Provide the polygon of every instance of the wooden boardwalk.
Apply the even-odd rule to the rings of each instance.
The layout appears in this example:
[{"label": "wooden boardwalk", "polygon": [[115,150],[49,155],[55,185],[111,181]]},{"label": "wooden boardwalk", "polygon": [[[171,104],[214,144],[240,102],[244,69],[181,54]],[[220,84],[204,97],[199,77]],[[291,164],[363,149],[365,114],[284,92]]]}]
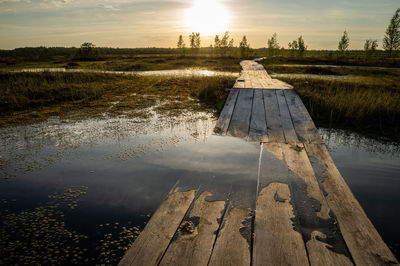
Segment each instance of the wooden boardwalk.
[{"label": "wooden boardwalk", "polygon": [[243,69],[228,97],[215,128],[216,134],[233,136],[260,143],[260,153],[257,184],[254,188],[240,187],[254,195],[255,205],[236,204],[236,199],[245,194],[232,195],[226,200],[210,200],[213,192],[176,186],[154,214],[148,224],[121,261],[119,265],[390,265],[399,264],[370,221],[338,171],[318,133],[313,122],[301,100],[290,85],[280,81],[272,79],[261,65],[253,61],[243,61],[241,64]]}]

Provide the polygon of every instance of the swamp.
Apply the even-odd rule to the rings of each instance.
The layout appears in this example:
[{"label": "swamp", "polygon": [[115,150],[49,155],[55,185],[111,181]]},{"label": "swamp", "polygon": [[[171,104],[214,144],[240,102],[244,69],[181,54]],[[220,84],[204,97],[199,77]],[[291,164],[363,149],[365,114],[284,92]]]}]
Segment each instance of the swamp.
[{"label": "swamp", "polygon": [[[67,55],[57,55],[43,59],[9,55],[0,64],[0,215],[0,264],[117,264],[176,183],[195,185],[208,184],[213,187],[230,187],[236,191],[256,183],[257,173],[252,170],[258,165],[259,145],[240,139],[215,135],[213,129],[230,91],[239,75],[241,58],[232,56],[222,57],[213,55],[183,56],[167,51],[116,51],[121,54],[105,54],[101,60],[76,60]],[[367,64],[357,65],[351,60],[341,64],[310,51],[302,60],[267,57],[259,60],[270,75],[292,85],[303,101],[331,155],[345,180],[384,240],[396,256],[400,256],[400,236],[398,211],[400,182],[400,66]]]}]

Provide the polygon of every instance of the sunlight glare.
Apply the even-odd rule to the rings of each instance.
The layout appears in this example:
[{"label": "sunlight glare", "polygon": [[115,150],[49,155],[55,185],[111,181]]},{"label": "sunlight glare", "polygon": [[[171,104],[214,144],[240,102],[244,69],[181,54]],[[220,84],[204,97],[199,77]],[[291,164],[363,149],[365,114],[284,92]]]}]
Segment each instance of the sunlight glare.
[{"label": "sunlight glare", "polygon": [[216,0],[195,0],[194,5],[190,8],[186,10],[185,19],[185,23],[190,30],[188,31],[199,32],[203,35],[210,35],[227,30],[229,20],[229,16],[227,8]]}]

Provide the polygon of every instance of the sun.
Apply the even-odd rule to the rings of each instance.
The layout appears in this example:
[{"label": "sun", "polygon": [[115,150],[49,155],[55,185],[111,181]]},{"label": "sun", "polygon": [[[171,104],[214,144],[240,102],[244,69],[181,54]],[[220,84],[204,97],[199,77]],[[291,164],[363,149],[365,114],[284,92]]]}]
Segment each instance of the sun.
[{"label": "sun", "polygon": [[220,3],[216,0],[195,0],[195,1],[192,7],[186,10],[185,15],[185,23],[189,30],[193,32],[199,32],[203,35],[210,35],[221,32],[227,30],[229,21],[229,13],[227,9],[224,5]]}]

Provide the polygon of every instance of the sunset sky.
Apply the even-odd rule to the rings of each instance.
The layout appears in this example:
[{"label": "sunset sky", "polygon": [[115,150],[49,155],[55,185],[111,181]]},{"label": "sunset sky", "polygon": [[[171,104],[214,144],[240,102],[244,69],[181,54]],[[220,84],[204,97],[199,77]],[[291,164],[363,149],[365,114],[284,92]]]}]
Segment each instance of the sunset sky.
[{"label": "sunset sky", "polygon": [[243,35],[247,35],[252,48],[264,47],[269,36],[277,32],[279,44],[287,47],[287,43],[300,35],[304,37],[310,49],[336,49],[339,38],[346,28],[350,37],[350,49],[361,49],[365,40],[369,38],[378,39],[380,49],[383,35],[391,17],[400,5],[400,0],[308,0],[300,1],[278,0],[222,0],[218,1],[206,0],[97,0],[0,0],[0,49],[9,49],[28,46],[78,46],[85,41],[92,42],[98,46],[121,47],[175,47],[179,34],[186,36],[192,31],[200,30],[202,38],[202,46],[209,46],[214,35],[227,30],[231,31],[236,46]]}]

